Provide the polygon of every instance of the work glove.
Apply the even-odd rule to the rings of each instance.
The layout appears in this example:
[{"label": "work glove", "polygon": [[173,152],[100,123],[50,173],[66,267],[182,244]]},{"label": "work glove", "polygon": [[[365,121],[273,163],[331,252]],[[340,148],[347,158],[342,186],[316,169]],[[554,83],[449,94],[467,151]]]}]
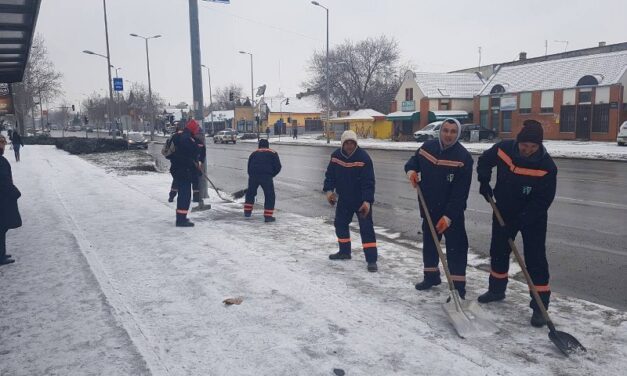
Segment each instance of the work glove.
[{"label": "work glove", "polygon": [[359,215],[363,218],[367,217],[367,216],[370,211],[370,203],[366,201],[364,201],[358,210]]},{"label": "work glove", "polygon": [[407,172],[407,176],[413,188],[416,188],[421,179],[419,174],[415,171],[414,170],[410,170]]},{"label": "work glove", "polygon": [[480,183],[480,187],[479,191],[481,195],[485,198],[486,202],[488,202],[491,200],[489,199],[493,197],[493,191],[488,181],[486,181]]},{"label": "work glove", "polygon": [[327,191],[326,194],[327,200],[331,206],[334,206],[336,204],[337,200],[337,195],[332,191]]},{"label": "work glove", "polygon": [[450,227],[451,223],[451,219],[446,216],[442,216],[436,225],[436,231],[438,234],[442,234]]}]

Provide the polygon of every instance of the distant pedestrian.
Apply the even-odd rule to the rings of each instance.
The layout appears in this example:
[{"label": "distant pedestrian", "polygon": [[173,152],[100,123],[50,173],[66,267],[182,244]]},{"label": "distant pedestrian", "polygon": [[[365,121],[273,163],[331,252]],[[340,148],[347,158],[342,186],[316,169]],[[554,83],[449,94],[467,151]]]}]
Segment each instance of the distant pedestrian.
[{"label": "distant pedestrian", "polygon": [[191,227],[195,225],[187,218],[191,201],[192,180],[197,176],[198,166],[198,147],[193,137],[200,132],[200,128],[197,122],[192,119],[188,123],[185,129],[180,133],[174,135],[172,141],[175,147],[175,151],[170,158],[171,164],[170,171],[177,186],[177,190],[176,227]]},{"label": "distant pedestrian", "polygon": [[11,135],[11,141],[15,156],[16,162],[20,162],[20,149],[23,145],[23,142],[21,137],[17,130],[14,130]]},{"label": "distant pedestrian", "polygon": [[282,166],[277,152],[269,148],[269,141],[266,139],[260,139],[258,145],[258,149],[251,154],[248,160],[248,166],[247,170],[249,175],[248,184],[244,208],[244,214],[246,218],[251,216],[255,199],[259,187],[260,185],[264,193],[264,218],[265,222],[273,222],[276,220],[274,216],[275,195],[273,179],[281,170]]},{"label": "distant pedestrian", "polygon": [[270,130],[269,126],[268,125],[266,128],[266,132],[265,130],[267,137],[267,139],[269,139],[271,131]]},{"label": "distant pedestrian", "polygon": [[293,135],[293,139],[297,139],[298,137],[298,128],[297,126],[293,126],[293,130],[292,131]]},{"label": "distant pedestrian", "polygon": [[13,229],[21,227],[22,223],[17,203],[21,193],[13,183],[12,176],[11,167],[7,159],[3,156],[7,141],[5,137],[0,134],[0,265],[10,264],[16,261],[10,255],[6,254],[6,234],[9,229]]},{"label": "distant pedestrian", "polygon": [[375,185],[375,178],[373,164],[371,159],[366,151],[358,147],[356,132],[348,130],[343,133],[341,137],[342,146],[331,154],[331,158],[326,171],[323,190],[326,194],[327,200],[332,206],[337,203],[334,224],[339,246],[339,252],[329,255],[330,260],[344,260],[351,259],[351,242],[349,226],[354,215],[357,214],[363,248],[367,264],[367,270],[371,272],[377,272],[377,244],[373,226],[372,205],[374,201]]}]

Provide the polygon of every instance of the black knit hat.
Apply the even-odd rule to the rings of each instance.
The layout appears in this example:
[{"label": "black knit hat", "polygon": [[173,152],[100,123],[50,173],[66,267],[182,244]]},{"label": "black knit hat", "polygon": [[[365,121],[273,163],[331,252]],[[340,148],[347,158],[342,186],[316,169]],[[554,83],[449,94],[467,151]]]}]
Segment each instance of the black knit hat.
[{"label": "black knit hat", "polygon": [[266,139],[260,139],[258,145],[259,148],[269,148],[269,141]]},{"label": "black knit hat", "polygon": [[538,121],[534,120],[527,120],[524,121],[522,130],[518,133],[517,138],[517,142],[521,143],[524,142],[529,142],[538,144],[542,144],[543,140],[543,130],[542,126]]}]

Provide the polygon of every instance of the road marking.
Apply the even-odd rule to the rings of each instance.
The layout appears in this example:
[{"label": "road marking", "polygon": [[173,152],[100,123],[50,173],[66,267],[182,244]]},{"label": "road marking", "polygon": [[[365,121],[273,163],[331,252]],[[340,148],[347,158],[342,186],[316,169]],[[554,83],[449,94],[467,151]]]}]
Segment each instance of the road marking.
[{"label": "road marking", "polygon": [[597,206],[601,207],[621,209],[625,210],[627,209],[627,205],[612,203],[598,201],[586,200],[577,199],[566,197],[558,196],[555,198],[559,201],[569,202],[582,204],[592,206]]}]

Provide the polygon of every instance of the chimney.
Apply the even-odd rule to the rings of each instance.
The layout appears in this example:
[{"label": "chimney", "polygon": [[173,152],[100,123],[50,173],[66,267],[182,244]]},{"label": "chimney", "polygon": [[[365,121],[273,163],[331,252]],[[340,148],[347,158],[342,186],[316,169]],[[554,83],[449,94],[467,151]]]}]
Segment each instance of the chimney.
[{"label": "chimney", "polygon": [[519,55],[519,60],[522,61],[526,60],[527,58],[527,53],[525,52],[520,52]]},{"label": "chimney", "polygon": [[606,46],[606,42],[604,41],[602,41],[598,43],[598,47],[604,47]]}]

